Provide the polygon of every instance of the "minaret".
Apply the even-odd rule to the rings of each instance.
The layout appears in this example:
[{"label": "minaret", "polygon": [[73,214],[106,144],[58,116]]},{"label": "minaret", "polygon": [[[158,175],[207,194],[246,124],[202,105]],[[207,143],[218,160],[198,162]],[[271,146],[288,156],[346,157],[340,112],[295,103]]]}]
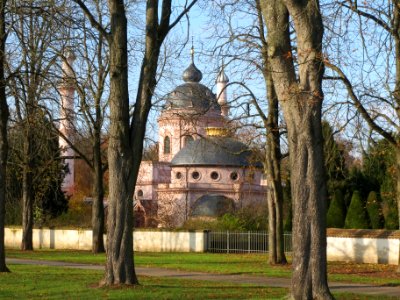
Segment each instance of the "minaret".
[{"label": "minaret", "polygon": [[217,82],[217,101],[218,103],[221,107],[221,115],[225,117],[229,116],[229,107],[227,99],[227,85],[229,81],[229,79],[225,73],[224,70],[224,64],[222,64],[222,67],[217,77],[216,84]]},{"label": "minaret", "polygon": [[[59,138],[59,145],[62,159],[64,157],[64,162],[68,167],[68,172],[66,175],[62,184],[62,190],[71,195],[74,190],[74,160],[73,158],[75,154],[73,149],[68,144],[67,140],[71,142],[73,141],[74,131],[74,96],[75,92],[73,64],[76,58],[72,50],[68,49],[65,54],[65,58],[62,64],[62,83],[59,88],[59,90],[61,97],[60,122],[59,130],[61,134]],[[65,136],[65,139],[62,137]]]}]

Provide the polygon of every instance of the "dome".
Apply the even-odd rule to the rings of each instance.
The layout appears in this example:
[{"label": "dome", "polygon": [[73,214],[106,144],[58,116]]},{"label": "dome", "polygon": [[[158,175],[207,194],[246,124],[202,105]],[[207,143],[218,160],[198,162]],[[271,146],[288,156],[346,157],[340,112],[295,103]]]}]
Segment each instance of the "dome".
[{"label": "dome", "polygon": [[234,139],[228,137],[215,136],[198,139],[192,142],[178,152],[171,161],[171,166],[229,166],[242,167],[249,166],[262,167],[261,162],[252,162],[252,153],[246,145]]},{"label": "dome", "polygon": [[209,195],[204,195],[197,200],[194,204],[192,208],[191,216],[196,217],[208,216],[209,217],[216,217],[221,216],[226,213],[234,210],[234,201],[231,199],[222,195],[218,195],[208,194]]},{"label": "dome", "polygon": [[184,71],[182,77],[185,83],[177,87],[170,93],[166,97],[166,109],[178,109],[193,108],[199,110],[206,111],[211,109],[222,110],[216,100],[215,96],[209,88],[200,83],[202,78],[202,74],[200,70],[192,62],[188,68]]},{"label": "dome", "polygon": [[217,77],[216,82],[219,83],[219,82],[222,83],[227,83],[229,82],[229,78],[228,77],[224,71],[224,67],[223,66]]},{"label": "dome", "polygon": [[185,82],[200,82],[202,78],[202,72],[196,67],[194,63],[191,63],[189,67],[184,71],[182,77]]},{"label": "dome", "polygon": [[175,88],[172,92],[168,94],[166,98],[167,104],[167,108],[175,109],[180,108],[193,108],[200,109],[205,111],[211,108],[218,109],[220,110],[220,107],[216,101],[215,96],[210,89],[203,85],[199,83],[192,82],[188,82]]}]

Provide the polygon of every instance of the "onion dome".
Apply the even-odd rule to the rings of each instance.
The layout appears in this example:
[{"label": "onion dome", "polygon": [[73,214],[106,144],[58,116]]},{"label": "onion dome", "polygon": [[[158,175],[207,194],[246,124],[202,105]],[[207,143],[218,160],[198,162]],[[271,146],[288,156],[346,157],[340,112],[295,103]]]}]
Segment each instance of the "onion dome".
[{"label": "onion dome", "polygon": [[200,82],[203,76],[201,71],[196,67],[194,63],[191,63],[189,67],[183,72],[183,76],[182,77],[185,82]]}]

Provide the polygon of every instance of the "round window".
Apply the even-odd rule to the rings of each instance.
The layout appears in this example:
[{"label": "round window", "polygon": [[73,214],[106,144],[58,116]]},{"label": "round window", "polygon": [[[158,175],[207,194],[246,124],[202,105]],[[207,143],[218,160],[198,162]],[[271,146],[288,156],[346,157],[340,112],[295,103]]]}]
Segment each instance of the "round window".
[{"label": "round window", "polygon": [[220,179],[219,178],[219,176],[218,172],[214,171],[210,174],[211,179],[216,180]]},{"label": "round window", "polygon": [[236,181],[238,178],[239,177],[237,172],[232,172],[230,175],[231,180]]},{"label": "round window", "polygon": [[138,197],[142,197],[144,193],[143,192],[142,190],[138,190],[137,195]]},{"label": "round window", "polygon": [[182,177],[182,173],[181,172],[177,172],[175,176],[177,180],[178,179],[181,179]]},{"label": "round window", "polygon": [[192,174],[192,178],[196,180],[200,178],[200,173],[196,171],[195,170]]}]

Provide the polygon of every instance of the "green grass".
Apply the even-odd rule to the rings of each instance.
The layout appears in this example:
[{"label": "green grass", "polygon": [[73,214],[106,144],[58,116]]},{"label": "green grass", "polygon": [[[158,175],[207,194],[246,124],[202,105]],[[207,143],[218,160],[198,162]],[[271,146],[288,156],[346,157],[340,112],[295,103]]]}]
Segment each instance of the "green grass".
[{"label": "green grass", "polygon": [[[0,273],[0,299],[7,299],[131,299],[155,299],[159,300],[168,299],[265,299],[281,299],[288,294],[288,289],[264,287],[253,285],[242,285],[226,283],[152,277],[139,276],[140,286],[115,288],[98,287],[98,283],[102,278],[103,272],[99,271],[28,265],[10,265],[11,273]],[[344,293],[335,293],[336,299],[384,299],[388,300],[393,298],[381,296],[368,296]]]},{"label": "green grass", "polygon": [[[228,254],[194,253],[145,253],[137,252],[135,255],[135,265],[140,266],[166,268],[182,270],[226,274],[236,274],[255,275],[271,277],[282,277],[289,278],[291,275],[291,266],[270,266],[268,263],[268,256],[265,254]],[[329,263],[329,273],[328,277],[330,281],[336,281],[382,285],[389,285],[400,286],[400,276],[394,272],[395,266],[368,264],[342,263]],[[17,250],[7,250],[6,255],[8,257],[37,259],[96,264],[105,264],[105,255],[101,254],[95,255],[87,251],[68,251],[40,250],[32,252],[24,252]]]},{"label": "green grass", "polygon": [[48,267],[44,266],[10,265],[11,273],[0,273],[0,299],[7,299],[155,299],[159,300],[164,299],[279,299],[287,294],[289,290],[282,288],[273,288],[250,285],[240,285],[225,283],[176,279],[139,277],[141,285],[136,287],[108,288],[98,288],[97,284],[101,279],[104,272],[98,271]]}]

